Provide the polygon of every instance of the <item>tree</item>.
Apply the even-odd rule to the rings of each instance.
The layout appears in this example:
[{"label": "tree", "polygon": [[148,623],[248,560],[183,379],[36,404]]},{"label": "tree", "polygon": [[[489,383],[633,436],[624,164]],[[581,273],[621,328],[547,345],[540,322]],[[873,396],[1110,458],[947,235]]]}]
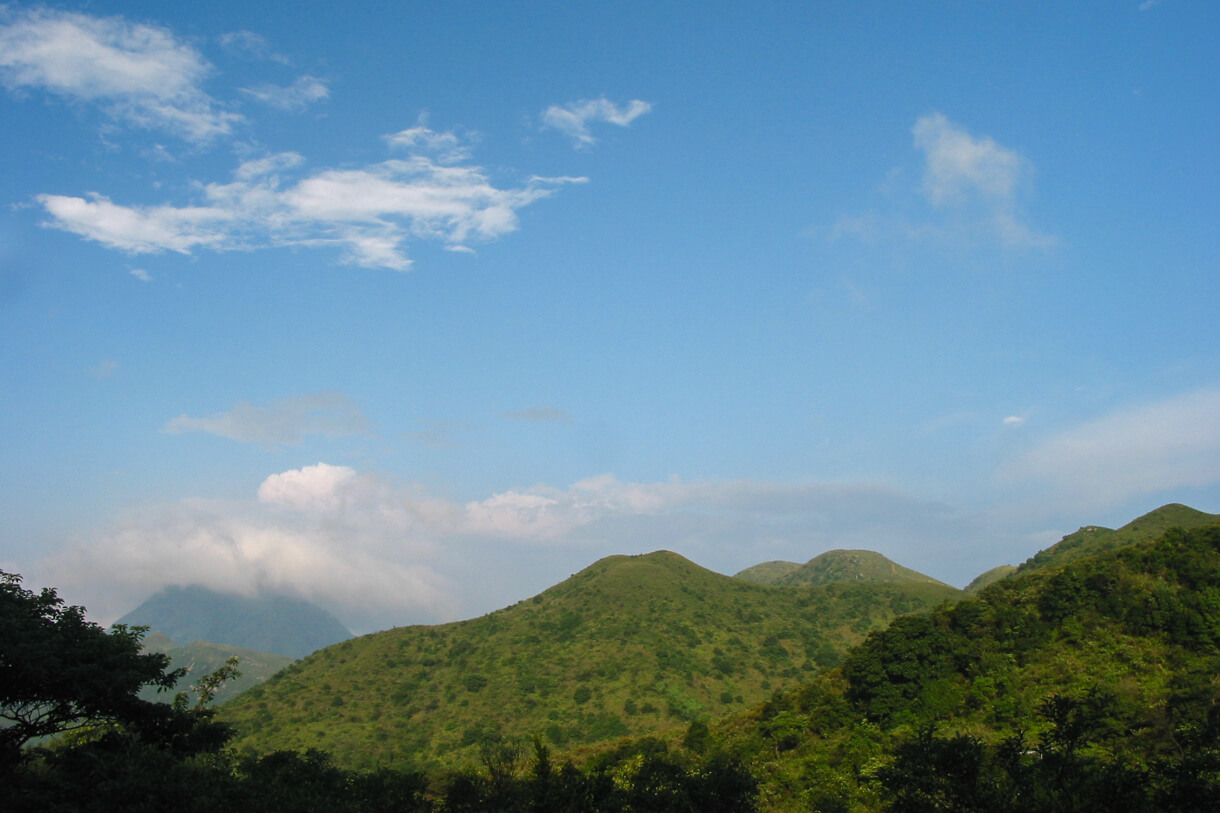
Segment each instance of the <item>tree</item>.
[{"label": "tree", "polygon": [[20,758],[22,747],[32,739],[99,724],[118,724],[154,737],[176,738],[189,728],[181,711],[140,699],[137,694],[144,685],[154,685],[159,691],[171,689],[184,670],[167,671],[169,657],[159,653],[141,653],[141,644],[146,628],[117,625],[110,633],[85,618],[84,608],[65,604],[52,588],[37,593],[22,588],[20,575],[0,571],[0,722],[0,764],[10,764]]}]

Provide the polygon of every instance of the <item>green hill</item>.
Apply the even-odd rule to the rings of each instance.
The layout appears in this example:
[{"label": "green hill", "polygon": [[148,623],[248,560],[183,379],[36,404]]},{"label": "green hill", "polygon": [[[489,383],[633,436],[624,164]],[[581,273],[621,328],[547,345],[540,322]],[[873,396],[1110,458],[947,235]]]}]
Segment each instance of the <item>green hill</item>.
[{"label": "green hill", "polygon": [[821,585],[839,582],[873,583],[878,582],[908,582],[933,584],[949,587],[943,583],[916,571],[900,566],[879,553],[863,550],[832,550],[815,557],[794,571],[781,577],[777,583],[782,586]]},{"label": "green hill", "polygon": [[[152,630],[144,639],[144,650],[161,652],[170,656],[170,669],[187,668],[187,675],[179,681],[175,691],[186,691],[194,701],[194,694],[189,689],[196,681],[222,667],[230,657],[238,657],[240,676],[224,684],[213,698],[214,703],[221,704],[264,682],[273,675],[293,662],[292,657],[201,641],[178,646],[167,635]],[[159,693],[147,688],[140,695],[145,699],[171,701],[175,693]]]},{"label": "green hill", "polygon": [[795,571],[802,566],[797,563],[777,560],[758,564],[740,571],[733,576],[752,583],[766,585],[775,585],[785,576]]},{"label": "green hill", "polygon": [[[708,747],[743,760],[762,784],[762,810],[1211,810],[1220,805],[1220,687],[1220,525],[1185,531],[1175,528],[1158,539],[996,582],[972,598],[925,615],[900,618],[853,649],[840,667],[715,726]],[[1120,530],[1141,533],[1165,518],[1164,514],[1142,518]]]},{"label": "green hill", "polygon": [[1208,514],[1186,506],[1174,503],[1160,507],[1138,518],[1116,530],[1095,526],[1086,526],[1066,536],[1058,543],[1032,557],[1018,568],[1023,573],[1058,567],[1089,556],[1156,539],[1169,529],[1175,527],[1189,529],[1220,523],[1220,514]]},{"label": "green hill", "polygon": [[965,587],[965,592],[971,595],[977,594],[983,588],[997,581],[1001,580],[1018,572],[1018,567],[1006,564],[991,569],[979,575]]},{"label": "green hill", "polygon": [[235,746],[260,752],[317,747],[333,753],[340,764],[355,767],[422,764],[462,765],[475,762],[480,744],[504,736],[540,736],[558,751],[629,734],[651,733],[745,708],[783,687],[795,685],[837,661],[841,652],[899,614],[927,610],[962,593],[931,582],[847,583],[781,589],[756,585],[708,571],[671,552],[605,558],[542,594],[477,619],[443,625],[399,628],[361,637],[319,651],[222,707],[221,717],[239,727]]},{"label": "green hill", "polygon": [[325,646],[350,638],[352,634],[328,612],[307,601],[280,595],[263,595],[252,597],[222,593],[196,585],[168,587],[148,599],[116,623],[146,626],[166,634],[179,646],[198,641],[217,642],[229,646],[299,658]]},{"label": "green hill", "polygon": [[918,572],[898,565],[879,553],[863,550],[832,550],[815,557],[802,565],[781,561],[766,562],[741,571],[733,577],[759,584],[775,586],[811,586],[842,582],[870,583],[883,582],[910,582],[935,584],[949,586]]}]

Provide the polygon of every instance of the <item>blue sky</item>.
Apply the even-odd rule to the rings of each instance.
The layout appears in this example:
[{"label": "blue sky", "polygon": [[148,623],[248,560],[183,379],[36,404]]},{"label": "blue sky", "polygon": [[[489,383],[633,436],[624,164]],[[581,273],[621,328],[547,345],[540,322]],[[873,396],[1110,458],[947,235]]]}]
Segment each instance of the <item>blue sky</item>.
[{"label": "blue sky", "polygon": [[775,558],[801,562],[832,547],[868,548],[959,586],[993,565],[1019,562],[1083,524],[1119,525],[1168,501],[1220,512],[1220,355],[1216,340],[1220,7],[1182,0],[1084,3],[447,3],[283,4],[259,2],[8,4],[0,9],[0,566],[53,586],[108,621],[167,583],[291,591],[323,603],[356,629],[467,617],[534,594],[603,555],[668,548],[723,573]]}]

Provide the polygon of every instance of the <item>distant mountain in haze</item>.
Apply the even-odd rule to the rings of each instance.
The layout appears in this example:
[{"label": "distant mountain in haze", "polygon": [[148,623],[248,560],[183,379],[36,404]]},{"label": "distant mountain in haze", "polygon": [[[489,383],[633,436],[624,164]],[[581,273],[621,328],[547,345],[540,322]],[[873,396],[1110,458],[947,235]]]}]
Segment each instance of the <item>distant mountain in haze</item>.
[{"label": "distant mountain in haze", "polygon": [[218,592],[198,585],[169,587],[151,597],[134,610],[119,619],[117,623],[147,626],[166,635],[179,646],[202,641],[299,658],[324,647],[351,638],[352,634],[331,614],[307,601],[280,595],[250,597]]},{"label": "distant mountain in haze", "polygon": [[832,550],[815,557],[802,565],[780,561],[767,562],[740,571],[735,578],[770,586],[812,586],[843,582],[871,583],[884,582],[913,582],[948,586],[934,578],[899,565],[879,553],[865,550]]}]

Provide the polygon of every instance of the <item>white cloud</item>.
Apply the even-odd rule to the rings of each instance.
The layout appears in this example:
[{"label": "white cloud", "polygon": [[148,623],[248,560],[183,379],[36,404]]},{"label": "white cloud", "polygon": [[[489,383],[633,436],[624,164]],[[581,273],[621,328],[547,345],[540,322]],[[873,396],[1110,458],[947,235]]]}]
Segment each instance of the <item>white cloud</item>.
[{"label": "white cloud", "polygon": [[595,99],[584,99],[564,105],[550,105],[541,116],[544,125],[559,130],[572,138],[577,148],[590,146],[598,140],[590,133],[589,125],[595,123],[608,123],[623,127],[627,126],[638,117],[651,111],[651,104],[640,100],[633,100],[621,108],[603,97]]},{"label": "white cloud", "polygon": [[267,60],[289,65],[290,59],[276,52],[265,38],[258,34],[247,30],[225,33],[220,38],[221,47],[228,53],[250,59]]},{"label": "white cloud", "polygon": [[101,194],[89,193],[89,199],[57,195],[39,195],[35,198],[53,218],[48,224],[114,248],[135,254],[154,253],[166,250],[186,254],[196,247],[224,248],[230,237],[226,230],[240,228],[236,212],[214,207],[189,206],[126,207],[115,204]]},{"label": "white cloud", "polygon": [[913,128],[914,144],[926,154],[922,190],[934,207],[965,208],[973,204],[980,207],[1002,244],[1017,247],[1046,247],[1054,244],[1053,238],[1035,232],[1019,220],[1016,211],[1018,186],[1028,174],[1028,168],[1016,152],[1000,145],[988,136],[975,137],[951,122],[941,113],[932,113],[919,118]]},{"label": "white cloud", "polygon": [[239,441],[271,445],[299,444],[306,435],[344,436],[366,433],[369,428],[368,421],[358,407],[345,396],[336,392],[321,392],[283,399],[267,407],[257,406],[247,401],[241,401],[229,412],[199,418],[182,415],[168,421],[162,431],[173,434],[191,431],[201,431]]},{"label": "white cloud", "polygon": [[323,604],[357,629],[381,626],[388,619],[450,616],[454,611],[447,581],[425,564],[411,563],[413,548],[405,545],[388,558],[384,538],[358,523],[291,517],[243,504],[187,501],[140,512],[99,534],[95,543],[69,550],[44,562],[36,571],[41,578],[87,598],[90,611],[107,623],[149,595],[169,584],[200,584],[212,589],[249,595],[264,591],[297,595]]},{"label": "white cloud", "polygon": [[1001,470],[1001,481],[1007,483],[1030,483],[1054,494],[1053,501],[1074,505],[1078,513],[1098,512],[1137,497],[1154,495],[1172,489],[1220,484],[1220,389],[1202,389],[1143,406],[1123,409],[1050,438]]},{"label": "white cloud", "polygon": [[98,103],[111,117],[130,125],[167,131],[192,142],[204,142],[229,133],[241,117],[225,111],[200,86],[212,68],[195,48],[175,38],[167,29],[129,22],[120,17],[101,18],[73,12],[36,8],[14,13],[0,8],[4,24],[0,26],[0,81],[13,90],[38,89],[79,102]]},{"label": "white cloud", "polygon": [[1002,422],[1004,426],[1018,427],[1024,425],[1026,421],[1025,417],[1011,415],[1004,418]]},{"label": "white cloud", "polygon": [[[1032,166],[1014,150],[1003,146],[988,136],[974,136],[938,112],[921,116],[912,128],[914,146],[925,155],[919,193],[929,206],[918,212],[895,208],[889,213],[873,211],[860,215],[843,215],[825,232],[830,240],[851,239],[868,244],[890,241],[960,247],[996,245],[1006,249],[1050,249],[1059,243],[1054,237],[1040,232],[1024,222],[1020,204],[1023,191],[1029,188]],[[885,185],[891,194],[906,173],[894,171]]]},{"label": "white cloud", "polygon": [[346,466],[334,466],[319,462],[318,464],[269,476],[259,487],[258,498],[260,502],[285,505],[304,510],[321,509],[332,509],[341,502],[343,489],[356,479],[356,471]]},{"label": "white cloud", "polygon": [[[344,247],[346,261],[363,266],[406,270],[412,261],[403,252],[407,238],[440,241],[450,248],[461,248],[471,241],[489,241],[518,229],[517,209],[552,195],[563,184],[584,182],[587,178],[532,178],[519,188],[496,188],[481,167],[452,163],[463,155],[454,135],[416,128],[389,137],[395,146],[420,147],[406,157],[354,169],[322,170],[291,183],[281,177],[304,162],[296,153],[284,153],[242,163],[228,184],[206,184],[202,204],[183,206],[121,206],[96,193],[86,198],[42,194],[36,198],[53,218],[46,224],[133,254],[172,251],[187,254],[200,247],[215,251],[246,250],[273,246]],[[441,160],[428,155],[440,146],[445,154]]]},{"label": "white cloud", "polygon": [[142,282],[151,282],[152,278],[147,270],[140,268],[135,268],[130,270],[131,275]]},{"label": "white cloud", "polygon": [[280,110],[295,112],[302,110],[312,104],[329,98],[330,94],[328,86],[324,80],[309,75],[300,77],[291,85],[286,87],[268,84],[264,84],[249,88],[241,88],[241,92],[263,103]]},{"label": "white cloud", "polygon": [[989,137],[976,138],[955,126],[943,114],[935,113],[919,117],[913,129],[915,145],[926,153],[926,164],[923,179],[924,190],[930,200],[937,205],[960,203],[975,193],[990,201],[1003,201],[1013,197],[1021,167],[1021,161],[1016,152],[1000,146]]}]

